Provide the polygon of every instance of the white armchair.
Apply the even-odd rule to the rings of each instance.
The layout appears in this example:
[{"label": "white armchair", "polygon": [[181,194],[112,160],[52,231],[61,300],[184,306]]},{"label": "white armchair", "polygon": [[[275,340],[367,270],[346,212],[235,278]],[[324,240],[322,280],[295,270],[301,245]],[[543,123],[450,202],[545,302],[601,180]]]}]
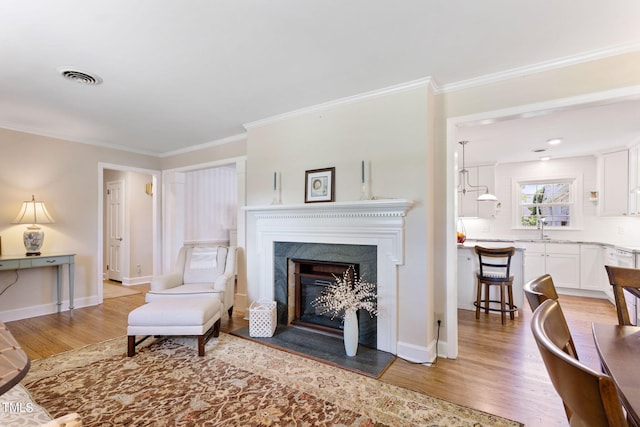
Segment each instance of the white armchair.
[{"label": "white armchair", "polygon": [[236,247],[193,245],[184,245],[179,251],[177,260],[173,271],[168,274],[152,278],[150,289],[145,298],[147,303],[158,299],[186,297],[209,297],[219,299],[231,318],[233,309],[235,289]]}]

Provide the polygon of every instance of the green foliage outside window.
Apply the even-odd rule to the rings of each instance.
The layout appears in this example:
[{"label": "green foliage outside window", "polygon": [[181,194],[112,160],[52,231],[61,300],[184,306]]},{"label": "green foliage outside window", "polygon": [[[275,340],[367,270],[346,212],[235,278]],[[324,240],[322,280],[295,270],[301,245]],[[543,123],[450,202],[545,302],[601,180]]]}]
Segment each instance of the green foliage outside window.
[{"label": "green foliage outside window", "polygon": [[571,181],[556,181],[552,182],[534,182],[520,183],[520,225],[527,227],[536,227],[540,218],[545,218],[545,222],[547,226],[556,227],[567,227],[571,225],[571,213],[573,204]]}]

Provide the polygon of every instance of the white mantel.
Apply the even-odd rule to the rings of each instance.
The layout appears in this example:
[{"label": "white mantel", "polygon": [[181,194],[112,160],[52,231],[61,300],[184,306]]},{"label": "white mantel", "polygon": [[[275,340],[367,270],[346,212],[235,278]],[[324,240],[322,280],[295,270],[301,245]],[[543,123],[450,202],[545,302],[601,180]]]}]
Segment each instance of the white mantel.
[{"label": "white mantel", "polygon": [[293,205],[278,205],[250,206],[243,209],[255,217],[256,225],[256,243],[259,260],[258,289],[260,297],[274,299],[274,242],[283,242],[368,245],[377,246],[378,309],[377,328],[378,349],[397,354],[397,301],[398,281],[397,266],[404,264],[404,217],[413,205],[413,201],[405,199],[383,199],[349,202],[316,203]]}]

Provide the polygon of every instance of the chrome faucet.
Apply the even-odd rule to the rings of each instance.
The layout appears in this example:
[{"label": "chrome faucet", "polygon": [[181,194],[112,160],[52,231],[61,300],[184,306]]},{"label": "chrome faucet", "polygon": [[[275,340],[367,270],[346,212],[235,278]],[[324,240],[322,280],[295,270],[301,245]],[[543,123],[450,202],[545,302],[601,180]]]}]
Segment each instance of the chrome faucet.
[{"label": "chrome faucet", "polygon": [[549,236],[545,235],[544,227],[546,222],[546,218],[542,217],[539,217],[537,221],[537,229],[540,230],[540,240],[543,240]]}]

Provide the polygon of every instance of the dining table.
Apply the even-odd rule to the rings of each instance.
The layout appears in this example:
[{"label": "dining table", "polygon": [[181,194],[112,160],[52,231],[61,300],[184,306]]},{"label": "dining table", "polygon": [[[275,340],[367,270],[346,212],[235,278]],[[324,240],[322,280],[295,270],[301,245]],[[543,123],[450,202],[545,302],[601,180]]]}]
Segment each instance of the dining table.
[{"label": "dining table", "polygon": [[602,367],[607,374],[611,376],[617,388],[622,403],[630,418],[634,421],[635,425],[640,426],[640,371],[637,364],[640,359],[640,326],[623,326],[615,324],[592,323],[592,329],[593,336]]},{"label": "dining table", "polygon": [[30,359],[20,346],[4,323],[0,322],[0,395],[11,389],[25,377],[30,367]]}]

